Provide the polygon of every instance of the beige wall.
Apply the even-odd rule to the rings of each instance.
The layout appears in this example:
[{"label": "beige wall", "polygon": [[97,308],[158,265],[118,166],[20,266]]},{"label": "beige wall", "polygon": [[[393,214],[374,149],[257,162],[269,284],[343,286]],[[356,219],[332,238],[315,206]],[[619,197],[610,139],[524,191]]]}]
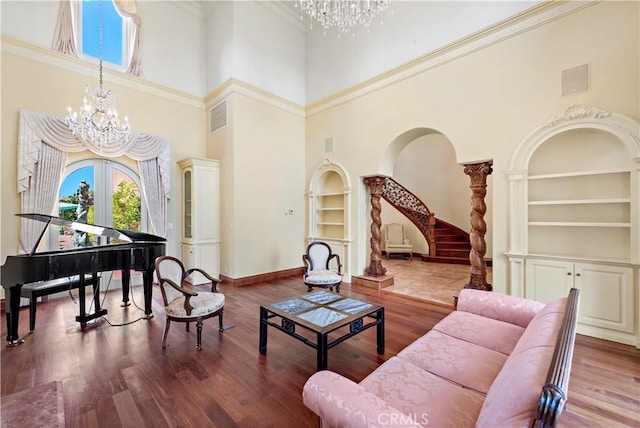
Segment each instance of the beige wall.
[{"label": "beige wall", "polygon": [[[63,117],[69,104],[76,110],[80,105],[83,97],[83,83],[97,84],[97,66],[93,77],[84,75],[85,69],[77,60],[36,48],[16,44],[17,55],[8,53],[3,45],[1,85],[2,118],[1,143],[1,210],[2,214],[0,260],[3,264],[6,256],[16,254],[18,249],[18,219],[13,214],[20,212],[20,200],[17,190],[16,168],[19,112],[23,108]],[[189,156],[203,157],[205,153],[204,113],[202,100],[153,85],[149,85],[137,78],[121,78],[126,86],[110,83],[111,75],[105,72],[105,87],[117,91],[116,105],[121,116],[128,114],[133,131],[168,137],[171,143],[171,200],[169,204],[169,221],[174,227],[168,231],[167,253],[179,256],[180,206],[180,176],[176,161]],[[15,45],[11,40],[3,40],[3,44]]]},{"label": "beige wall", "polygon": [[227,98],[229,127],[210,135],[207,154],[222,161],[222,192],[223,200],[221,218],[221,273],[232,278],[239,278],[293,268],[301,266],[301,255],[304,250],[304,187],[304,115],[288,111],[278,106],[278,100],[261,99],[235,92]]},{"label": "beige wall", "polygon": [[[333,135],[335,150],[330,156],[345,167],[354,183],[353,225],[357,225],[354,240],[355,274],[361,273],[368,262],[369,211],[361,176],[386,172],[385,152],[398,135],[416,128],[431,128],[445,135],[454,147],[458,163],[470,163],[492,159],[494,163],[494,172],[491,178],[493,195],[492,206],[493,227],[488,231],[492,246],[494,288],[498,291],[508,291],[506,258],[508,221],[508,185],[506,173],[512,153],[529,132],[573,104],[592,105],[637,118],[640,110],[639,65],[638,2],[602,2],[584,8],[573,13],[451,61],[446,62],[389,86],[380,85],[381,89],[326,110],[321,109],[307,119],[307,181],[324,156],[324,138]],[[588,63],[591,70],[589,91],[563,97],[560,93],[561,70]]]}]

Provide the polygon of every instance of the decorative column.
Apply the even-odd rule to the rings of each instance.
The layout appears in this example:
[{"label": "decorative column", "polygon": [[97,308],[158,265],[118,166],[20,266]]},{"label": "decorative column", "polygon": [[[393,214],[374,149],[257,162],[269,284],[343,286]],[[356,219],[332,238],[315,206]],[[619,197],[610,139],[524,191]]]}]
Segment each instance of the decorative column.
[{"label": "decorative column", "polygon": [[473,164],[466,164],[464,170],[465,174],[469,175],[471,180],[470,190],[472,190],[471,203],[472,210],[470,216],[471,227],[470,242],[472,248],[469,257],[471,268],[470,281],[464,288],[468,288],[492,291],[492,286],[486,281],[486,266],[484,258],[486,251],[486,243],[484,237],[486,233],[486,224],[484,217],[486,210],[485,198],[486,194],[486,177],[492,173],[492,161]]},{"label": "decorative column", "polygon": [[370,200],[371,204],[371,218],[372,218],[370,243],[371,247],[371,252],[370,265],[365,270],[365,274],[376,277],[382,276],[386,273],[386,269],[381,264],[382,257],[381,242],[381,206],[380,199],[383,191],[383,187],[386,177],[384,176],[370,176],[364,178],[364,183],[369,187],[371,196]]}]

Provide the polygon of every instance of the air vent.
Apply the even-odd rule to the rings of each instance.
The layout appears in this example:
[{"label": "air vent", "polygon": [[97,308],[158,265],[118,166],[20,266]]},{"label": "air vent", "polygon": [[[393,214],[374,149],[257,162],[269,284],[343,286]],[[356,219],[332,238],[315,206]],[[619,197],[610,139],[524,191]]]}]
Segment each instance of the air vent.
[{"label": "air vent", "polygon": [[584,64],[579,66],[568,69],[562,71],[561,76],[561,95],[564,96],[586,91],[589,89],[589,64]]},{"label": "air vent", "polygon": [[213,133],[227,126],[227,101],[224,101],[219,104],[210,110],[210,133]]}]

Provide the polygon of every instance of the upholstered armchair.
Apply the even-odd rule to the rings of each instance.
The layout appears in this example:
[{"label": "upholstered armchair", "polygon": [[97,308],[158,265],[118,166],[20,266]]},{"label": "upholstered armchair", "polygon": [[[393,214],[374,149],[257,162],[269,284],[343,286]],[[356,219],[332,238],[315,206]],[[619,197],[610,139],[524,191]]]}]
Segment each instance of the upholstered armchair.
[{"label": "upholstered armchair", "polygon": [[[304,282],[307,285],[309,293],[313,287],[328,288],[332,291],[334,286],[336,287],[336,292],[340,293],[340,286],[342,279],[342,275],[341,270],[342,266],[339,255],[332,253],[330,246],[323,242],[316,241],[309,244],[305,253],[302,257],[305,265]],[[335,259],[335,268],[330,267],[332,259]]]},{"label": "upholstered armchair", "polygon": [[[223,332],[223,309],[225,301],[225,295],[217,291],[217,286],[220,282],[201,269],[195,268],[186,270],[179,259],[169,256],[162,256],[155,259],[155,267],[161,290],[166,314],[166,324],[162,343],[162,347],[166,348],[166,341],[171,321],[182,322],[186,323],[186,331],[189,331],[190,322],[196,322],[197,338],[196,350],[202,350],[201,341],[203,320],[216,316],[219,318],[219,331]],[[211,285],[210,291],[195,291],[195,287],[187,286],[186,278],[196,271],[204,276]]]},{"label": "upholstered armchair", "polygon": [[412,246],[406,235],[405,225],[401,224],[395,223],[391,223],[384,226],[384,245],[387,258],[388,260],[391,253],[400,253],[409,255],[409,260],[412,260]]}]

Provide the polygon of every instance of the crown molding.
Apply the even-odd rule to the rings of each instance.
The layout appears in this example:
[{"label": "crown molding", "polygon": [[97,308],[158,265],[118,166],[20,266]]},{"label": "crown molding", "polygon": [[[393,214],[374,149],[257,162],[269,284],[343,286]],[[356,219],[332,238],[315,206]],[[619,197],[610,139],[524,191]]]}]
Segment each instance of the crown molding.
[{"label": "crown molding", "polygon": [[598,3],[602,0],[594,1],[550,1],[542,3],[508,19],[502,21],[492,26],[477,32],[411,61],[335,94],[307,105],[306,110],[307,117],[314,115],[364,96],[455,60],[566,16]]},{"label": "crown molding", "polygon": [[308,33],[309,28],[301,17],[299,9],[294,8],[295,1],[257,1],[257,3],[281,18],[301,33]]},{"label": "crown molding", "polygon": [[[93,62],[39,47],[2,35],[0,39],[2,53],[15,56],[42,64],[65,70],[92,78],[96,78],[96,66]],[[143,92],[194,107],[204,109],[204,104],[202,97],[192,95],[161,85],[153,83],[144,79],[105,67],[104,72],[104,81],[130,89]]]},{"label": "crown molding", "polygon": [[284,98],[280,97],[241,80],[230,78],[205,96],[204,103],[207,110],[211,109],[233,94],[239,94],[290,113],[300,117],[305,117],[305,108]]}]

